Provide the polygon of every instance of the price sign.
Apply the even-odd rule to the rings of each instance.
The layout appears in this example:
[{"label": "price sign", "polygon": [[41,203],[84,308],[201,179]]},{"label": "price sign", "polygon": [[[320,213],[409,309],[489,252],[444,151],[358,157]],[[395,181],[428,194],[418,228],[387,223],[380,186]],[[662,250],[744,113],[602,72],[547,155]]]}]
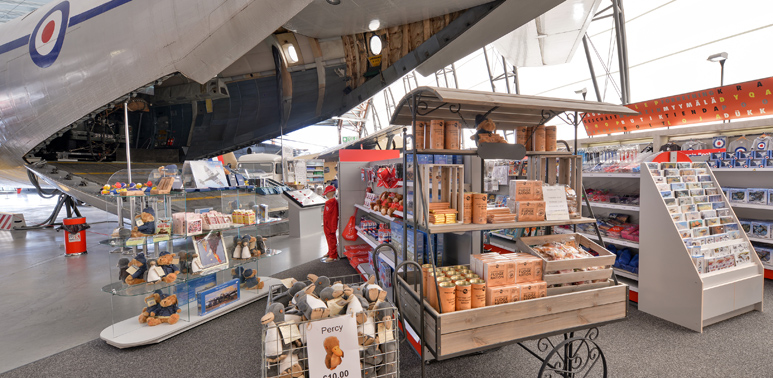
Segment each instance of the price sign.
[{"label": "price sign", "polygon": [[559,220],[569,220],[568,204],[567,203],[565,190],[563,186],[553,186],[543,185],[543,196],[546,206],[546,220],[550,221]]},{"label": "price sign", "polygon": [[357,334],[357,325],[354,316],[345,315],[318,321],[310,322],[306,326],[309,373],[309,378],[361,378],[360,358]]}]

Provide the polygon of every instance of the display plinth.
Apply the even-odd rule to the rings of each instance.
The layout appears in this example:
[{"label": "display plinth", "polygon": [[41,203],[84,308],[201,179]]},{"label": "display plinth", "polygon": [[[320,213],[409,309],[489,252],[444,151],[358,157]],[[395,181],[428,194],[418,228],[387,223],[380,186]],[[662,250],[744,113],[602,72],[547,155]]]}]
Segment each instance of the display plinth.
[{"label": "display plinth", "polygon": [[[762,265],[755,253],[751,252],[751,261],[743,265],[702,274],[698,272],[682,239],[669,215],[669,211],[646,165],[642,163],[641,174],[641,223],[648,226],[641,228],[640,247],[645,252],[640,255],[639,284],[639,310],[701,333],[704,327],[753,310],[762,311],[763,289],[764,282]],[[709,170],[713,183],[718,181]],[[742,232],[742,238],[748,243],[747,235]],[[738,224],[738,219],[733,215],[734,221]],[[724,203],[729,203],[723,194]]]},{"label": "display plinth", "polygon": [[322,214],[324,206],[301,207],[296,203],[292,201],[288,201],[289,215],[289,233],[290,237],[297,238],[308,235],[321,233],[323,229],[322,226]]},{"label": "display plinth", "polygon": [[[152,327],[145,325],[137,329],[139,312],[136,316],[106,327],[100,334],[100,338],[109,344],[121,349],[158,343],[206,322],[268,296],[270,286],[282,283],[278,279],[266,277],[260,277],[261,282],[265,283],[263,289],[255,291],[242,289],[240,299],[234,303],[201,316],[196,313],[190,313],[190,321],[181,320],[172,325],[162,324]],[[191,311],[188,307],[184,307],[183,312]]]}]

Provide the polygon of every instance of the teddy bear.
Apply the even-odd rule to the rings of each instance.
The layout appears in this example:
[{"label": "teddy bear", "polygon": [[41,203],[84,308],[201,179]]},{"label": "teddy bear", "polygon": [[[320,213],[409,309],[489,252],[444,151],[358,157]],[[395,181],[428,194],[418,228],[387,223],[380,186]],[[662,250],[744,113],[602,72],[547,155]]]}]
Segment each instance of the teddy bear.
[{"label": "teddy bear", "polygon": [[150,207],[146,207],[139,215],[135,216],[135,226],[132,232],[132,237],[151,235],[155,233],[155,214],[154,210]]},{"label": "teddy bear", "polygon": [[251,290],[256,290],[263,289],[264,283],[257,276],[257,271],[252,269],[245,269],[242,274],[243,284],[242,286],[246,289]]},{"label": "teddy bear", "polygon": [[508,143],[501,135],[495,133],[496,129],[495,123],[482,115],[478,114],[475,119],[476,127],[476,133],[471,136],[470,139],[476,142],[477,146],[481,143]]},{"label": "teddy bear", "polygon": [[[147,261],[143,253],[140,253],[132,259],[129,263],[129,268],[126,269],[129,274],[125,279],[125,283],[129,285],[135,285],[140,284],[145,282],[144,275],[147,270]],[[134,268],[133,272],[129,273],[132,270],[132,266]]]},{"label": "teddy bear", "polygon": [[344,358],[344,353],[340,347],[340,342],[337,337],[333,336],[329,336],[323,341],[323,345],[327,354],[325,358],[325,365],[329,370],[333,370],[337,368],[342,362],[343,356]]},{"label": "teddy bear", "polygon": [[163,270],[165,274],[161,279],[164,283],[171,283],[175,281],[180,273],[180,269],[173,263],[174,259],[174,255],[170,253],[165,251],[160,253],[158,258],[157,263]]},{"label": "teddy bear", "polygon": [[139,317],[138,320],[140,324],[145,324],[150,316],[150,313],[154,313],[159,310],[160,306],[159,306],[161,290],[157,290],[157,291],[145,298],[145,303],[149,305],[149,306],[143,308]]},{"label": "teddy bear", "polygon": [[119,269],[119,281],[123,282],[129,275],[126,271],[129,265],[130,260],[127,258],[120,258],[117,264],[117,266]]},{"label": "teddy bear", "polygon": [[158,303],[159,307],[155,311],[151,312],[147,320],[147,324],[150,326],[155,326],[163,323],[167,323],[171,325],[175,324],[179,319],[181,310],[178,305],[177,297],[175,294],[167,295],[162,293],[158,295],[160,300]]}]

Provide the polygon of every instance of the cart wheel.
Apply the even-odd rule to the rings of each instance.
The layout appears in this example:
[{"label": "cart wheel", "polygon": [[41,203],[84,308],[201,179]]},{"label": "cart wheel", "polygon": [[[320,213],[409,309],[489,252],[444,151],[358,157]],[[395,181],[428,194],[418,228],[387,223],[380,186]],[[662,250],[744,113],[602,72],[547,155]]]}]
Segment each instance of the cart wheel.
[{"label": "cart wheel", "polygon": [[546,357],[538,373],[538,378],[556,377],[554,376],[567,377],[602,377],[606,378],[608,374],[606,360],[601,348],[589,337],[574,337],[565,340],[555,346]]}]

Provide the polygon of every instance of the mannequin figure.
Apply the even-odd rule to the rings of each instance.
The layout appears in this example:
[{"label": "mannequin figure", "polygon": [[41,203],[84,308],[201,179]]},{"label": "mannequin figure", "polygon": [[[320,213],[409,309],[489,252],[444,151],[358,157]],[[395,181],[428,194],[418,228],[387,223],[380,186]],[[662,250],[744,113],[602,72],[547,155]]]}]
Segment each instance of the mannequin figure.
[{"label": "mannequin figure", "polygon": [[335,197],[336,189],[333,185],[328,185],[323,193],[328,200],[325,203],[323,217],[323,228],[328,244],[328,255],[324,262],[331,262],[338,259],[337,240],[337,231],[339,219],[339,214],[338,203]]}]

